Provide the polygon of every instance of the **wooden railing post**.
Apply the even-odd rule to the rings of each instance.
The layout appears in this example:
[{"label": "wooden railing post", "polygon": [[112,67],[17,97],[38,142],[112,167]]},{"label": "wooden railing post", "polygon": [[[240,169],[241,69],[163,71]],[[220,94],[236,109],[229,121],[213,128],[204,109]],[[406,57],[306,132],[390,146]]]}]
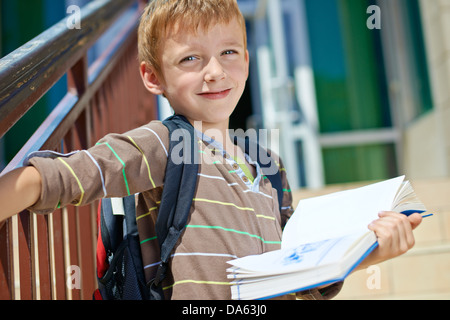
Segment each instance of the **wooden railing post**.
[{"label": "wooden railing post", "polygon": [[7,300],[11,299],[12,291],[10,284],[11,282],[9,268],[10,270],[10,265],[9,261],[10,261],[11,254],[9,246],[9,242],[7,229],[9,228],[9,221],[6,223],[2,223],[0,227],[0,289],[1,287],[0,294],[0,300]]}]

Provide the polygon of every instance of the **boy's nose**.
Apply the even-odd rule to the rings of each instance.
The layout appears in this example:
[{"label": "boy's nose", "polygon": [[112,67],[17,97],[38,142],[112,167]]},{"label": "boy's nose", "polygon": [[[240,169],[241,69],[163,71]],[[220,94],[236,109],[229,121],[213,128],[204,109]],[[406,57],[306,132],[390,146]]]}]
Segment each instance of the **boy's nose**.
[{"label": "boy's nose", "polygon": [[225,77],[225,73],[219,61],[215,58],[211,58],[205,68],[205,74],[204,78],[205,82],[208,82],[220,80],[224,78]]}]

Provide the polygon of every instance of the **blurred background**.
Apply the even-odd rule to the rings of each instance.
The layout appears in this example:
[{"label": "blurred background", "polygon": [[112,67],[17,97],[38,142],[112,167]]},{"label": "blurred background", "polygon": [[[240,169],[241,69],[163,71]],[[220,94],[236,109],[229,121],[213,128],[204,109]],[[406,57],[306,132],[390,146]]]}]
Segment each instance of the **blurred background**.
[{"label": "blurred background", "polygon": [[[269,146],[280,153],[284,161],[296,202],[302,198],[355,186],[359,184],[406,174],[413,184],[422,200],[435,214],[417,233],[417,248],[403,257],[381,266],[382,278],[381,289],[367,289],[366,280],[369,275],[362,272],[350,278],[341,294],[340,298],[450,298],[450,130],[448,124],[450,120],[450,0],[237,0],[247,20],[251,74],[243,97],[231,120],[231,128],[279,129],[279,140]],[[5,56],[65,17],[69,5],[83,6],[91,0],[0,0],[1,56]],[[62,78],[19,123],[0,140],[0,172],[67,92],[67,80]],[[108,33],[89,51],[89,59],[94,60],[108,42]],[[164,118],[170,109],[165,100],[159,100],[159,117]],[[112,35],[121,25],[120,19],[110,30]]]}]

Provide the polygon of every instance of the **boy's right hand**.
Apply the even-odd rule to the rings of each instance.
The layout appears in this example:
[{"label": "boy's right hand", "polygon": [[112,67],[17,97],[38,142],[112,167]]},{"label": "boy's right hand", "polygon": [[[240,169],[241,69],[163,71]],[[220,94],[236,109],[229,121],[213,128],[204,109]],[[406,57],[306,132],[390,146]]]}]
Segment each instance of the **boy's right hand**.
[{"label": "boy's right hand", "polygon": [[413,230],[419,226],[422,220],[422,216],[417,213],[407,216],[403,214],[395,212],[379,212],[379,219],[375,220],[369,225],[369,229],[376,233],[379,245],[363,262],[360,267],[367,267],[370,265],[377,264],[404,254],[414,246],[415,242]]}]

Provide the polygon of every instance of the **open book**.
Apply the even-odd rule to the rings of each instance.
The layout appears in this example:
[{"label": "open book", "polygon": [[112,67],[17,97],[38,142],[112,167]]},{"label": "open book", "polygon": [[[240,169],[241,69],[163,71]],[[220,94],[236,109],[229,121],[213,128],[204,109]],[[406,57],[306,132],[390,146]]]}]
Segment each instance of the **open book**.
[{"label": "open book", "polygon": [[259,255],[253,255],[229,261],[232,266],[227,270],[229,279],[233,279],[231,288],[233,299],[266,299],[289,293],[296,292],[344,280],[351,272],[377,245],[376,235],[367,228],[371,222],[377,219],[379,211],[394,211],[409,214],[416,212],[422,213],[427,210],[417,197],[409,182],[403,176],[355,189],[343,191],[300,201],[294,213],[286,225],[283,233],[281,249]]}]

